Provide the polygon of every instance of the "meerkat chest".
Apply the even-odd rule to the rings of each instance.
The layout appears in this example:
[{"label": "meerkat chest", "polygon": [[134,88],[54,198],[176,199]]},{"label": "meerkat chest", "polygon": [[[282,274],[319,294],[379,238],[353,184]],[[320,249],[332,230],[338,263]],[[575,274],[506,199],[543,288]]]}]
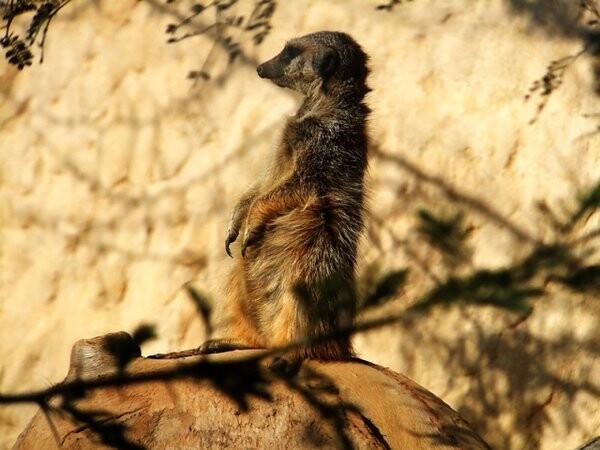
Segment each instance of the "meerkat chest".
[{"label": "meerkat chest", "polygon": [[321,117],[314,114],[306,114],[308,115],[296,116],[288,120],[284,132],[283,139],[283,143],[288,146],[291,152],[296,153],[300,151],[308,146],[317,144],[327,137],[328,131],[327,122]]}]

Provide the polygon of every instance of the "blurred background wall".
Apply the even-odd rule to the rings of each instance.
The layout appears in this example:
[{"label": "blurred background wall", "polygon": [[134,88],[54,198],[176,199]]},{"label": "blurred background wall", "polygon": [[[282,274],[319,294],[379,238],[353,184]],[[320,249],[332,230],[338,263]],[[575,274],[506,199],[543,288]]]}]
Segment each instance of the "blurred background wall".
[{"label": "blurred background wall", "polygon": [[[192,348],[204,341],[206,329],[190,291],[214,303],[222,298],[223,277],[231,263],[223,246],[230,209],[244,189],[257,177],[276,144],[285,116],[293,113],[298,100],[292,94],[256,77],[255,66],[278,52],[288,38],[326,29],[350,32],[371,57],[371,207],[359,272],[365,293],[390,273],[398,290],[387,302],[364,311],[367,318],[401,311],[418,302],[430,305],[420,316],[355,337],[359,356],[406,374],[457,409],[495,449],[571,449],[600,432],[600,283],[596,248],[600,227],[600,149],[599,44],[593,11],[571,0],[416,0],[377,10],[383,0],[318,0],[276,1],[270,31],[259,46],[253,42],[254,33],[225,26],[170,45],[166,39],[196,31],[226,17],[249,16],[255,0],[241,0],[218,16],[213,9],[198,15],[190,26],[169,35],[164,30],[188,16],[192,2],[78,0],[67,5],[52,21],[44,48],[44,62],[21,70],[0,61],[0,393],[40,388],[61,380],[67,372],[70,347],[75,340],[148,324],[157,336],[142,346],[144,354]],[[35,405],[0,408],[0,448],[8,448],[35,411]],[[188,72],[206,72],[210,78],[188,79]]]}]

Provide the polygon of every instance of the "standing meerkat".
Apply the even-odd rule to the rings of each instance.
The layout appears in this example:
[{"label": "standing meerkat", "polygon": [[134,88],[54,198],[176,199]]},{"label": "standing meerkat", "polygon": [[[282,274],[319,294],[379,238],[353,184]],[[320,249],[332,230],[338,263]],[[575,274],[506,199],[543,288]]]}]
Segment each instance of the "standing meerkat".
[{"label": "standing meerkat", "polygon": [[363,101],[367,91],[367,55],[348,34],[337,32],[317,32],[288,42],[280,53],[257,68],[258,75],[280,86],[299,92],[304,98],[296,114],[288,119],[273,161],[265,176],[245,193],[234,207],[225,242],[225,251],[232,257],[231,246],[242,232],[240,251],[229,277],[219,338],[210,340],[197,349],[197,353],[209,353],[238,348],[273,348],[296,342],[309,342],[304,346],[273,361],[274,368],[286,370],[295,366],[304,358],[335,360],[352,357],[351,339],[346,335],[311,343],[318,336],[335,334],[336,329],[350,327],[356,313],[355,272],[358,243],[362,233],[365,197],[364,179],[367,166],[367,140],[366,123],[369,109]]}]

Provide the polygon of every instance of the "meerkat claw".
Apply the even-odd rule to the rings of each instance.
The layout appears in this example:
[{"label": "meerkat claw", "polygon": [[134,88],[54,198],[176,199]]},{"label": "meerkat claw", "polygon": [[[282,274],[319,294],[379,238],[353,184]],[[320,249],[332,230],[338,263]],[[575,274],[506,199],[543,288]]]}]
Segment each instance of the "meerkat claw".
[{"label": "meerkat claw", "polygon": [[233,258],[233,256],[230,249],[230,243],[228,239],[225,243],[225,250],[227,254],[230,258]]},{"label": "meerkat claw", "polygon": [[239,233],[228,228],[227,232],[227,236],[225,242],[225,250],[229,257],[233,258],[230,248],[231,243],[232,243],[236,240]]}]

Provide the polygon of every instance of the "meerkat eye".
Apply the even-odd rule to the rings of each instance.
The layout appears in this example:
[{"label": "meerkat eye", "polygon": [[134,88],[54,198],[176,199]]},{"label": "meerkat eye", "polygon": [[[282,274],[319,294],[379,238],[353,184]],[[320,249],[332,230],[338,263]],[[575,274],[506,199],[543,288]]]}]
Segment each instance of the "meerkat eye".
[{"label": "meerkat eye", "polygon": [[284,47],[283,52],[282,52],[284,57],[289,60],[293,59],[301,53],[301,50],[297,47],[289,44]]}]

